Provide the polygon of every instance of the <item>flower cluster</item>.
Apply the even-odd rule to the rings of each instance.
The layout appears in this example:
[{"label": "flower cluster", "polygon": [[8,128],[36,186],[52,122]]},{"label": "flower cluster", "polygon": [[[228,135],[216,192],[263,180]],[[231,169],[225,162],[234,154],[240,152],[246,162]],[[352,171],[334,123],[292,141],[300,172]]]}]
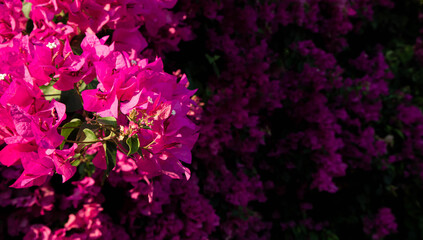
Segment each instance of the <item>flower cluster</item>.
[{"label": "flower cluster", "polygon": [[0,218],[0,235],[12,238],[39,239],[268,239],[277,237],[287,239],[381,239],[393,237],[404,239],[423,238],[420,224],[423,220],[419,193],[423,176],[423,114],[420,108],[423,102],[421,27],[417,24],[422,18],[416,1],[365,0],[348,1],[320,0],[249,1],[217,0],[0,0]]},{"label": "flower cluster", "polygon": [[392,213],[390,208],[380,208],[377,215],[376,215],[374,219],[365,218],[363,219],[364,231],[365,233],[370,235],[371,233],[372,239],[379,240],[377,239],[382,239],[386,236],[397,231],[397,225],[395,221],[395,217]]},{"label": "flower cluster", "polygon": [[[99,183],[108,175],[118,176],[120,171],[127,171],[126,163],[132,164],[130,182],[136,185],[145,180],[151,186],[149,179],[163,174],[171,178],[190,178],[190,170],[180,162],[191,163],[191,150],[198,137],[198,128],[187,116],[196,103],[190,99],[195,91],[187,89],[189,83],[185,75],[175,76],[164,72],[162,59],[158,58],[151,61],[139,54],[149,45],[138,28],[145,26],[148,32],[147,37],[155,37],[162,28],[177,27],[178,21],[168,9],[173,7],[177,2],[151,1],[147,3],[112,1],[24,1],[2,1],[1,53],[0,82],[0,123],[0,136],[3,185],[23,190],[4,189],[2,207],[12,206],[23,210],[8,218],[9,224],[25,220],[7,234],[14,236],[26,233],[25,239],[46,238],[62,239],[70,235],[77,237],[102,238],[115,228],[115,235],[122,229],[112,223],[108,215],[103,214]],[[74,183],[73,195],[57,193],[51,185],[56,173],[60,175],[64,184],[70,179],[84,178]],[[52,230],[47,226],[38,224],[30,226],[28,220],[44,216],[51,219],[68,219],[63,228]],[[61,208],[66,209],[72,206],[76,211],[67,211],[53,217],[49,212],[54,211],[53,202],[61,200]],[[109,36],[99,38],[95,35],[113,30],[110,43]],[[26,217],[20,216],[27,209],[33,209],[34,215]],[[149,187],[145,194],[152,197],[153,189]],[[176,46],[179,41],[172,38],[172,46]],[[33,186],[40,186],[32,190],[24,190]],[[76,230],[81,233],[70,234]]]},{"label": "flower cluster", "polygon": [[[201,26],[197,32],[204,34],[206,53],[204,64],[209,64],[209,77],[205,83],[201,74],[197,74],[198,82],[202,86],[204,106],[199,124],[202,128],[195,154],[200,161],[198,170],[206,173],[201,179],[205,195],[214,200],[219,196],[220,200],[218,209],[237,209],[228,214],[221,214],[220,226],[217,230],[220,234],[240,239],[267,237],[269,232],[285,235],[287,239],[312,238],[307,232],[314,232],[324,239],[331,239],[330,232],[340,226],[323,216],[332,209],[313,203],[313,209],[301,214],[299,203],[315,198],[326,197],[336,202],[349,191],[356,191],[355,185],[347,181],[358,181],[362,174],[391,167],[395,155],[392,130],[384,131],[384,120],[390,118],[386,114],[391,91],[387,84],[395,78],[385,57],[385,49],[380,46],[365,46],[364,32],[368,32],[379,13],[394,8],[393,1],[332,1],[324,0],[312,1],[252,2],[214,1],[204,0],[199,2],[183,1],[182,9],[196,9],[187,18],[202,21],[204,17],[208,18],[206,32]],[[271,211],[262,210],[270,205]],[[181,66],[193,66],[189,63]]]},{"label": "flower cluster", "polygon": [[[179,161],[191,162],[191,149],[197,138],[196,127],[186,116],[191,102],[192,91],[186,89],[187,81],[185,76],[178,82],[175,76],[164,73],[160,58],[150,64],[147,60],[130,60],[126,53],[115,51],[113,46],[104,45],[106,39],[99,39],[94,35],[87,34],[81,43],[82,55],[76,55],[72,52],[69,41],[62,42],[52,36],[44,41],[37,41],[26,36],[19,35],[3,45],[3,63],[2,72],[5,72],[2,81],[2,142],[7,144],[2,153],[1,163],[7,166],[22,163],[24,171],[13,187],[25,187],[43,184],[54,172],[63,175],[63,181],[70,179],[76,171],[75,162],[87,159],[87,155],[95,155],[91,162],[98,168],[107,170],[107,164],[116,158],[116,150],[107,149],[106,141],[111,141],[127,155],[132,157],[139,167],[139,175],[151,177],[162,174],[180,178],[184,173],[189,179],[189,172]],[[75,89],[83,102],[83,119],[75,118],[61,127],[62,136],[57,129],[66,118],[66,105],[53,99],[49,101],[44,98],[52,92],[61,97],[60,93]],[[77,135],[77,141],[67,140],[74,129],[79,129],[81,134]],[[98,83],[95,89],[83,89],[95,79]],[[64,142],[75,143],[70,145]]]}]

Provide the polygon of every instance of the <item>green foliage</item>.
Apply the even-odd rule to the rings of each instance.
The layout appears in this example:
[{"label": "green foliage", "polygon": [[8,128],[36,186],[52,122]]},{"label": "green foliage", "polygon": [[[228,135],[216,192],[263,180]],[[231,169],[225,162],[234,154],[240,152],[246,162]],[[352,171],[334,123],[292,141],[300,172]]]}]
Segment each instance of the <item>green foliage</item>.
[{"label": "green foliage", "polygon": [[72,90],[64,91],[61,92],[61,97],[60,95],[61,102],[65,104],[66,106],[66,111],[69,112],[75,112],[81,109],[82,109],[82,104],[79,96],[77,92],[73,89]]},{"label": "green foliage", "polygon": [[221,57],[218,55],[211,56],[207,54],[205,55],[210,65],[212,66],[213,70],[217,77],[220,77],[220,71],[218,67],[216,61]]},{"label": "green foliage", "polygon": [[32,3],[28,2],[23,2],[22,7],[22,11],[25,17],[28,19],[30,18],[29,15],[32,8]]},{"label": "green foliage", "polygon": [[129,156],[137,152],[140,146],[140,143],[139,138],[137,134],[136,134],[131,137],[127,138],[126,143],[128,145],[129,149],[127,156]]},{"label": "green foliage", "polygon": [[82,142],[85,143],[89,143],[89,144],[94,142],[98,142],[98,139],[96,135],[91,129],[85,128],[84,130],[83,128],[84,137],[82,137]]},{"label": "green foliage", "polygon": [[106,174],[107,176],[115,166],[116,164],[117,146],[116,144],[108,141],[104,142],[103,143],[103,147],[105,151],[107,163],[107,167]]},{"label": "green foliage", "polygon": [[[73,119],[69,122],[62,126],[61,133],[65,140],[67,140],[69,136],[74,130],[78,128],[82,125],[82,121],[80,119],[76,118],[74,119]],[[65,142],[65,141],[60,145],[60,149],[63,149]]]},{"label": "green foliage", "polygon": [[56,100],[60,100],[61,91],[53,87],[54,83],[55,82],[50,82],[50,84],[46,86],[40,86],[40,88],[42,91],[44,95],[46,100],[50,100],[54,99]]},{"label": "green foliage", "polygon": [[94,165],[91,161],[87,161],[82,163],[78,166],[78,173],[82,176],[87,176],[91,177],[94,173],[96,169]]},{"label": "green foliage", "polygon": [[100,124],[113,127],[113,128],[117,128],[117,122],[115,118],[113,117],[99,117],[101,118],[97,118],[97,120]]}]

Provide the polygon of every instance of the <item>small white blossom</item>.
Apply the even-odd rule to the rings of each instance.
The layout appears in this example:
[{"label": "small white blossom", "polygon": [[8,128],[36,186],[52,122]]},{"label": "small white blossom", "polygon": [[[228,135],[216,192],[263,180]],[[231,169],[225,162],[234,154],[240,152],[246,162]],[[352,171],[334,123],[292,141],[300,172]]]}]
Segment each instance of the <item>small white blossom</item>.
[{"label": "small white blossom", "polygon": [[57,47],[56,43],[53,42],[49,42],[46,46],[51,49],[53,49]]},{"label": "small white blossom", "polygon": [[149,103],[153,103],[153,101],[151,97],[149,95],[148,98],[147,98]]},{"label": "small white blossom", "polygon": [[4,80],[7,75],[8,74],[0,74],[0,80]]},{"label": "small white blossom", "polygon": [[172,110],[171,115],[174,115],[172,116],[176,115],[176,111],[174,110]]}]

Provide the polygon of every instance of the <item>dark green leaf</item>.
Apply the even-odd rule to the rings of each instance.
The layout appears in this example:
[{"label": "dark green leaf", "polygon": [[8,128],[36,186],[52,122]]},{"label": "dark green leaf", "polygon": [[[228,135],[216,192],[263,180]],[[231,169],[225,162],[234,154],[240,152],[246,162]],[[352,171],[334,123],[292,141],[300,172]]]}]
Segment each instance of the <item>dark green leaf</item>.
[{"label": "dark green leaf", "polygon": [[92,162],[82,162],[78,167],[78,171],[81,176],[87,176],[91,177],[95,171],[96,169]]},{"label": "dark green leaf", "polygon": [[96,77],[95,79],[90,82],[87,86],[86,89],[96,89],[99,82],[98,81]]},{"label": "dark green leaf", "polygon": [[146,125],[142,125],[141,127],[140,125],[140,128],[145,129],[152,130],[151,127],[150,127]]},{"label": "dark green leaf", "polygon": [[135,134],[135,135],[129,138],[127,138],[126,142],[129,148],[129,152],[128,150],[127,156],[129,156],[137,152],[140,146],[140,142],[137,134]]},{"label": "dark green leaf", "polygon": [[25,30],[27,34],[29,34],[33,31],[34,25],[32,19],[29,19],[27,22]]},{"label": "dark green leaf", "polygon": [[112,127],[117,128],[117,122],[115,118],[113,117],[101,117],[103,118],[98,118],[97,121],[102,124],[105,125],[114,126]]},{"label": "dark green leaf", "polygon": [[[73,119],[69,122],[64,125],[63,126],[61,131],[61,135],[65,138],[65,140],[67,139],[74,129],[78,128],[81,126],[82,122],[80,119],[74,118],[76,119]],[[65,142],[64,142],[60,145],[60,149],[63,149]]]},{"label": "dark green leaf", "polygon": [[74,112],[78,110],[82,109],[82,105],[81,100],[77,93],[73,88],[72,90],[64,91],[61,92],[61,97],[60,95],[61,102],[65,104],[66,106],[66,111],[69,112]]},{"label": "dark green leaf", "polygon": [[107,165],[106,175],[108,175],[110,171],[114,168],[116,164],[117,146],[116,144],[108,141],[106,142],[104,142],[103,145],[106,155]]}]

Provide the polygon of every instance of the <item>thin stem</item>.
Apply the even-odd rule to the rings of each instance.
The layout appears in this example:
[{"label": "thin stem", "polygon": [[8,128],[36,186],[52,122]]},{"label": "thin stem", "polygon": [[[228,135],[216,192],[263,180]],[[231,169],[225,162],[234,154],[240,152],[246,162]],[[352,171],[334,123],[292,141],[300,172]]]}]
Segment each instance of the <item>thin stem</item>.
[{"label": "thin stem", "polygon": [[80,99],[82,105],[83,103],[83,99],[80,91],[79,90],[79,82],[74,84],[74,88],[78,95]]},{"label": "thin stem", "polygon": [[147,145],[142,148],[147,149],[154,143],[155,143],[155,140],[154,140]]},{"label": "thin stem", "polygon": [[65,140],[66,142],[73,143],[79,143],[77,144],[82,143],[96,143],[106,141],[108,140],[91,141],[77,141],[69,140]]},{"label": "thin stem", "polygon": [[81,127],[59,127],[56,129],[74,129],[79,128]]},{"label": "thin stem", "polygon": [[116,139],[112,139],[112,140],[117,146],[121,152],[127,155],[128,152],[121,147],[119,143]]},{"label": "thin stem", "polygon": [[[78,95],[81,102],[82,106],[84,106],[83,101],[83,99],[80,91],[79,90],[80,84],[82,80],[81,81],[74,84],[74,88]],[[88,117],[86,116],[88,116],[86,111],[85,111],[84,107],[82,107],[83,113],[83,117],[86,118]]]},{"label": "thin stem", "polygon": [[43,94],[44,97],[53,96],[61,96],[61,94]]}]

